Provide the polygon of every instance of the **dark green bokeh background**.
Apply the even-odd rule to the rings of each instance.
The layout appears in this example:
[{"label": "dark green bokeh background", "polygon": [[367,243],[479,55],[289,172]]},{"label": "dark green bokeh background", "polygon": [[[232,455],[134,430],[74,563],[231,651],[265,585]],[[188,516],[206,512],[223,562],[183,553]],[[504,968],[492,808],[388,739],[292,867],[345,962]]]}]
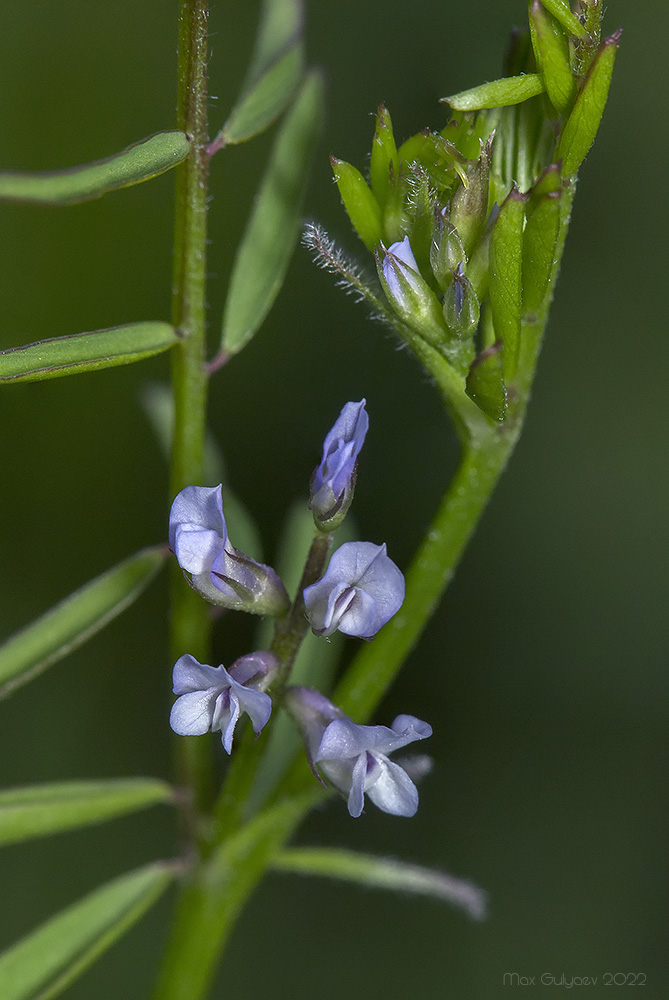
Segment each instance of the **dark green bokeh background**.
[{"label": "dark green bokeh background", "polygon": [[[666,311],[666,155],[668,6],[658,0],[610,0],[606,26],[626,29],[601,137],[582,170],[575,213],[525,436],[441,608],[377,719],[381,723],[406,710],[433,723],[434,772],[422,785],[419,815],[409,822],[370,811],[355,823],[337,803],[309,819],[300,839],[376,850],[444,867],[490,890],[490,920],[481,926],[436,904],[278,876],[270,877],[243,916],[214,996],[288,996],[484,998],[511,992],[502,974],[600,977],[586,995],[607,996],[604,973],[645,973],[645,997],[667,996],[666,935],[667,530]],[[355,507],[362,537],[387,541],[392,556],[405,567],[455,463],[456,447],[435,393],[419,370],[299,249],[275,310],[252,345],[212,382],[211,424],[226,453],[232,481],[264,528],[270,559],[282,511],[304,490],[325,432],[344,401],[367,395],[372,427],[362,462]],[[138,402],[142,385],[167,376],[165,358],[105,373],[5,389],[0,394],[1,537],[0,634],[5,636],[118,559],[165,536],[166,471]],[[176,1],[127,0],[101,6],[78,0],[5,1],[0,11],[0,163],[13,168],[50,168],[95,159],[173,123]],[[309,4],[310,57],[328,74],[328,112],[305,211],[358,252],[331,184],[328,152],[364,164],[377,103],[388,102],[399,137],[445,120],[436,98],[498,75],[508,28],[526,18],[523,0],[416,2],[344,0]],[[169,314],[173,176],[69,210],[0,206],[0,346]],[[169,773],[169,693],[164,580],[93,642],[0,707],[2,785],[75,777]],[[172,816],[156,812],[3,852],[0,861],[1,941],[6,944],[107,878],[175,848]],[[210,274],[211,334],[215,341],[230,261],[269,146],[269,137],[217,157],[213,165]],[[164,902],[67,994],[73,998],[145,998],[169,911]],[[256,5],[218,3],[212,15],[212,130],[224,119],[251,45]],[[217,634],[218,652],[226,663],[244,651],[248,633],[228,634]],[[552,995],[548,986],[527,987],[522,995]]]}]

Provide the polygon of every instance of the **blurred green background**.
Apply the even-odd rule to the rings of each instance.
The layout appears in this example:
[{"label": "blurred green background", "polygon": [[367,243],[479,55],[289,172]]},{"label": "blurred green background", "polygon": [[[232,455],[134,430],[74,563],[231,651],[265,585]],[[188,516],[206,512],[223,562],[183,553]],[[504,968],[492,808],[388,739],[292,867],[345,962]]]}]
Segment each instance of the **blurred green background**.
[{"label": "blurred green background", "polygon": [[[490,919],[481,926],[437,904],[276,875],[269,878],[243,915],[213,996],[243,999],[265,996],[369,997],[486,998],[513,992],[502,975],[598,976],[588,995],[607,995],[605,973],[644,973],[646,998],[669,996],[666,941],[667,552],[666,287],[666,140],[669,8],[658,0],[609,0],[606,27],[625,30],[602,134],[582,169],[573,222],[525,435],[446,598],[377,719],[386,723],[403,710],[432,722],[434,770],[422,785],[420,811],[411,822],[369,811],[355,823],[338,802],[308,819],[299,840],[364,848],[440,866],[477,882],[490,892]],[[406,567],[457,459],[456,445],[434,391],[413,361],[299,250],[274,311],[251,346],[212,382],[211,425],[225,452],[232,483],[261,523],[270,561],[284,509],[305,490],[324,435],[344,401],[367,396],[371,422],[354,505],[362,538],[386,542],[394,559]],[[0,636],[4,637],[117,560],[166,535],[167,473],[138,400],[143,385],[166,378],[168,362],[161,358],[110,372],[3,389],[0,395],[1,540]],[[95,4],[80,0],[6,0],[0,9],[0,164],[10,169],[57,168],[104,156],[152,132],[173,126],[176,3],[148,0]],[[362,258],[331,181],[327,153],[364,165],[377,104],[388,103],[399,138],[446,120],[437,98],[497,76],[510,25],[526,21],[524,0],[417,1],[343,0],[308,4],[309,56],[328,76],[328,109],[305,211]],[[169,318],[173,175],[68,210],[0,205],[0,347],[134,320]],[[0,706],[0,786],[87,776],[169,774],[169,692],[164,579],[94,641]],[[0,859],[0,947],[114,874],[175,850],[173,816],[155,812],[4,851]],[[271,140],[269,136],[216,157],[212,178],[210,283],[211,333],[214,344],[231,261]],[[73,1000],[146,997],[169,915],[167,899],[67,993]],[[211,22],[212,132],[231,105],[252,41],[257,5],[235,0],[214,5]],[[248,631],[228,621],[216,636],[218,656],[227,663],[247,649]],[[523,995],[553,995],[539,984]]]}]

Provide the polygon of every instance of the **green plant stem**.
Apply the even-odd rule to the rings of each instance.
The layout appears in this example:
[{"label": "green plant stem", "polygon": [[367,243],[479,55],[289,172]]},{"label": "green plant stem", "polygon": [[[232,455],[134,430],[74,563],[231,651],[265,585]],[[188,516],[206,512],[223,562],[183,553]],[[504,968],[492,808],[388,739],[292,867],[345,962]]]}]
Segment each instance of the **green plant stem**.
[{"label": "green plant stem", "polygon": [[153,1000],[202,1000],[207,994],[223,949],[235,924],[238,914],[265,872],[275,854],[290,837],[303,817],[322,797],[323,790],[314,782],[314,788],[265,811],[220,846],[206,863],[192,872],[179,900],[173,933],[167,947],[165,961]]},{"label": "green plant stem", "polygon": [[[275,709],[281,702],[283,691],[301,644],[308,629],[303,593],[305,587],[316,581],[323,573],[332,542],[332,535],[317,530],[309,551],[293,603],[287,614],[276,623],[271,649],[279,661],[278,677],[272,687],[272,694]],[[239,827],[256,774],[257,765],[266,745],[267,733],[259,741],[247,725],[246,732],[231,761],[226,779],[215,809],[214,841],[218,842],[229,836]]]},{"label": "green plant stem", "polygon": [[[207,375],[205,369],[205,310],[208,158],[206,154],[207,136],[207,0],[181,0],[179,17],[177,125],[193,140],[189,157],[177,169],[174,266],[172,308],[173,324],[182,332],[183,340],[172,350],[172,378],[175,412],[170,481],[170,501],[186,485],[202,483],[206,415]],[[209,650],[211,629],[207,606],[186,584],[176,563],[172,568],[171,591],[172,608],[170,646],[174,659],[187,652],[206,662]],[[177,781],[191,790],[195,807],[203,808],[211,797],[210,744],[205,739],[180,740],[177,745]]]}]

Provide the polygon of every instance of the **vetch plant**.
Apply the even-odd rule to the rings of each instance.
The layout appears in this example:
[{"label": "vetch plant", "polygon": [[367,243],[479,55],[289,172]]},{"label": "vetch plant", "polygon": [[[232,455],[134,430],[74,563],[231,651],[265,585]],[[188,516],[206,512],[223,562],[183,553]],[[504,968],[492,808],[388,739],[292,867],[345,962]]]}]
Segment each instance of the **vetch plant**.
[{"label": "vetch plant", "polygon": [[[436,388],[458,433],[462,451],[460,464],[406,574],[388,556],[385,545],[357,539],[349,515],[369,424],[365,400],[346,402],[323,442],[320,464],[297,482],[303,500],[298,529],[310,538],[306,558],[290,533],[277,570],[256,560],[254,522],[227,482],[212,487],[205,466],[206,410],[210,382],[235,377],[228,363],[257,333],[284,278],[300,226],[301,198],[324,107],[320,74],[305,68],[301,0],[263,0],[257,43],[241,96],[213,139],[207,124],[208,0],[180,0],[177,128],[152,136],[114,156],[73,170],[46,174],[0,173],[0,199],[41,204],[70,204],[148,180],[172,168],[177,172],[172,319],[130,323],[17,347],[0,353],[0,382],[36,381],[141,361],[170,350],[173,384],[152,415],[170,451],[169,540],[142,550],[94,579],[0,646],[0,696],[7,696],[88,639],[137,598],[169,559],[171,565],[170,662],[165,664],[164,690],[174,661],[171,725],[177,736],[174,782],[150,778],[68,782],[0,792],[0,838],[17,841],[90,824],[162,801],[179,810],[182,839],[171,858],[120,876],[69,907],[0,955],[0,995],[6,1000],[58,994],[174,883],[179,895],[153,1000],[195,1000],[205,997],[242,907],[268,870],[300,871],[431,894],[482,918],[486,904],[481,890],[444,873],[337,849],[287,847],[308,810],[340,794],[353,818],[362,817],[367,799],[393,817],[412,817],[419,806],[414,780],[426,767],[390,759],[393,752],[431,736],[432,724],[403,713],[388,727],[371,723],[379,703],[418,640],[456,566],[521,432],[565,241],[579,169],[592,144],[603,113],[621,33],[600,40],[601,5],[593,0],[532,0],[527,34],[514,36],[505,77],[445,98],[446,125],[417,132],[398,145],[387,107],[377,113],[368,175],[334,156],[331,162],[342,203],[367,255],[368,268],[349,259],[317,224],[308,225],[303,239],[321,263],[409,348]],[[218,349],[207,357],[207,212],[218,158],[231,146],[251,140],[276,122],[277,130],[266,172],[232,266]],[[227,668],[212,653],[214,620],[233,621],[240,612],[262,617],[261,641]],[[352,660],[336,671],[346,635]],[[222,761],[211,733],[219,733],[229,760]]]}]

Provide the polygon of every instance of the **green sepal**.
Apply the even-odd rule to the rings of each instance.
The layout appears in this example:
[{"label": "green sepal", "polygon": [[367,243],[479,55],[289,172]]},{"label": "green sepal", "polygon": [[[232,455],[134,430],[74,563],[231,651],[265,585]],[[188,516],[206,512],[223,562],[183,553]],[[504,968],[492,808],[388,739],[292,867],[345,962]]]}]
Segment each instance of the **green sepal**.
[{"label": "green sepal", "polygon": [[516,370],[520,342],[522,295],[522,265],[523,231],[526,198],[514,186],[501,207],[492,229],[489,263],[489,297],[496,337],[504,343],[504,369],[507,382],[511,382]]},{"label": "green sepal", "polygon": [[582,76],[586,73],[597,53],[601,39],[601,26],[603,7],[601,0],[581,0],[581,15],[584,20],[584,28],[585,34],[583,38],[575,40],[573,47],[573,68],[575,75]]},{"label": "green sepal", "polygon": [[160,803],[170,803],[174,801],[173,789],[165,782],[151,778],[124,778],[98,781],[74,781],[0,790],[0,845],[27,840],[106,821]]},{"label": "green sepal", "polygon": [[569,34],[579,38],[584,38],[588,35],[585,27],[574,14],[571,9],[567,0],[542,0],[543,5],[556,19]]},{"label": "green sepal", "polygon": [[456,110],[471,111],[501,107],[518,104],[545,91],[545,87],[542,77],[538,74],[528,74],[499,79],[442,99]]},{"label": "green sepal", "polygon": [[424,895],[450,903],[464,910],[471,918],[479,920],[484,919],[486,914],[486,893],[475,886],[441,871],[411,864],[391,858],[379,857],[345,849],[322,847],[285,848],[274,856],[271,863],[272,869],[296,874],[318,876],[337,879],[355,883],[368,887]]},{"label": "green sepal", "polygon": [[371,253],[383,237],[383,229],[381,208],[365,179],[358,169],[346,162],[331,156],[331,165],[343,205],[356,232]]},{"label": "green sepal", "polygon": [[559,167],[553,164],[542,176],[533,189],[527,206],[523,245],[522,285],[523,289],[523,312],[525,316],[532,317],[540,313],[550,296],[555,273],[555,263],[560,233],[562,188]]},{"label": "green sepal", "polygon": [[558,22],[544,8],[539,0],[534,0],[531,7],[530,18],[533,42],[536,46],[537,62],[544,79],[548,96],[555,109],[562,114],[566,114],[572,106],[576,91],[576,84],[570,68],[569,45],[568,39]]},{"label": "green sepal", "polygon": [[466,381],[465,392],[486,415],[499,422],[503,421],[506,415],[508,402],[504,376],[504,367],[502,358],[503,346],[502,341],[498,341],[484,349],[472,363]]},{"label": "green sepal", "polygon": [[444,291],[452,281],[452,274],[459,264],[465,264],[466,256],[459,234],[451,222],[447,220],[439,213],[436,221],[435,232],[430,248],[430,264],[432,272],[441,290]]},{"label": "green sepal", "polygon": [[443,306],[444,317],[449,328],[461,339],[469,338],[476,329],[479,320],[480,310],[478,298],[469,279],[462,273],[456,272],[444,295]]},{"label": "green sepal", "polygon": [[255,52],[240,98],[212,145],[217,148],[242,143],[261,133],[286,109],[300,82],[304,68],[303,41],[303,9],[301,0],[264,0]]},{"label": "green sepal", "polygon": [[456,191],[451,202],[450,221],[457,231],[467,256],[471,255],[481,238],[488,218],[489,185],[490,163],[492,154],[493,138],[492,135],[486,144],[481,143],[479,158],[468,166],[466,182],[461,184]]},{"label": "green sepal", "polygon": [[178,332],[169,324],[162,322],[142,322],[123,325],[118,327],[48,339],[0,351],[0,383],[39,381],[63,376],[133,363],[166,351],[177,343],[180,338]]},{"label": "green sepal", "polygon": [[135,600],[157,573],[167,557],[167,547],[162,546],[144,549],[92,580],[0,645],[0,699],[42,672],[80,646],[112,620]]},{"label": "green sepal", "polygon": [[107,883],[47,921],[0,955],[0,996],[5,1000],[50,1000],[61,993],[141,917],[156,901],[174,877],[174,865],[158,862],[123,875]]},{"label": "green sepal", "polygon": [[390,114],[383,103],[379,108],[377,114],[375,132],[372,144],[370,163],[370,178],[371,188],[382,211],[392,191],[399,182],[400,160],[395,142]]},{"label": "green sepal", "polygon": [[409,237],[412,250],[421,274],[426,276],[428,283],[433,280],[430,264],[430,252],[433,239],[435,216],[435,195],[427,173],[419,164],[415,163],[406,170],[405,185],[405,206],[403,230]]},{"label": "green sepal", "polygon": [[446,139],[450,153],[454,150],[462,157],[465,165],[467,161],[478,158],[480,147],[480,141],[487,141],[492,129],[489,125],[488,118],[485,114],[478,114],[453,110],[449,121],[440,132],[441,137]]},{"label": "green sepal", "polygon": [[299,231],[301,206],[314,146],[322,117],[323,87],[320,75],[314,72],[307,76],[290,110],[283,121],[271,153],[270,160],[241,243],[236,254],[222,324],[222,351],[231,355],[238,353],[252,338],[264,320],[281,286],[293,252]]},{"label": "green sepal", "polygon": [[563,174],[568,177],[575,174],[588,152],[595,138],[606,104],[618,45],[622,32],[619,30],[603,42],[596,58],[590,68],[562,133],[557,155],[562,159]]},{"label": "green sepal", "polygon": [[6,200],[54,205],[65,205],[98,198],[110,191],[130,186],[154,178],[175,166],[189,154],[190,141],[182,131],[170,131],[155,134],[128,147],[122,151],[102,160],[68,169],[49,172],[0,172],[0,200]]}]

